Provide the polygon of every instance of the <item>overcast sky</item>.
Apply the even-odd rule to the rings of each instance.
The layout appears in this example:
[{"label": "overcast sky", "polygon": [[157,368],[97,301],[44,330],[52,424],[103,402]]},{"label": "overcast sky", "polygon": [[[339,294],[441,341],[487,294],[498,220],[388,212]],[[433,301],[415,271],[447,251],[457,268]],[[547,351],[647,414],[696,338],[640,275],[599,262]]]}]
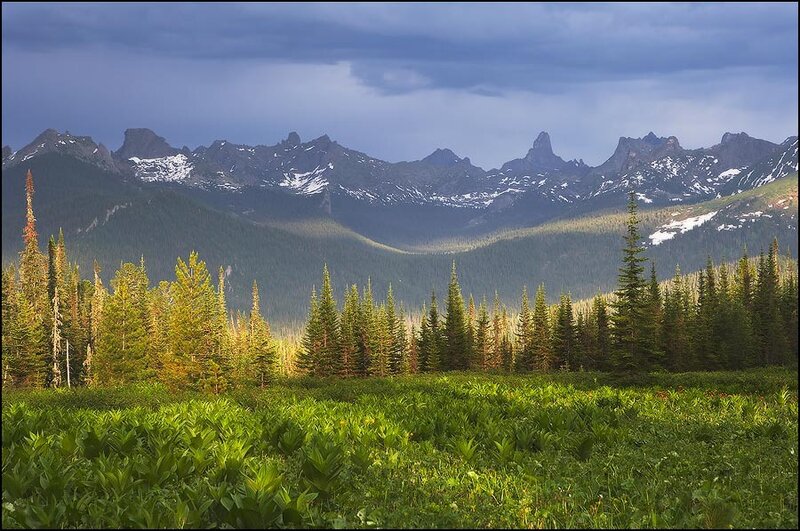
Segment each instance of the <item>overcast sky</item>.
[{"label": "overcast sky", "polygon": [[595,166],[612,154],[619,136],[676,135],[685,148],[717,144],[725,131],[740,132],[778,142],[798,131],[798,4],[435,4],[350,4],[98,5],[18,4],[2,3],[2,142],[18,149],[47,127],[93,137],[115,150],[122,144],[124,128],[148,126],[176,146],[194,147],[220,139],[249,144],[275,144],[295,129],[305,141],[326,134],[344,145],[390,161],[421,159],[438,147],[448,147],[487,169],[524,155],[541,129],[550,132],[554,151],[565,159],[580,158]]}]

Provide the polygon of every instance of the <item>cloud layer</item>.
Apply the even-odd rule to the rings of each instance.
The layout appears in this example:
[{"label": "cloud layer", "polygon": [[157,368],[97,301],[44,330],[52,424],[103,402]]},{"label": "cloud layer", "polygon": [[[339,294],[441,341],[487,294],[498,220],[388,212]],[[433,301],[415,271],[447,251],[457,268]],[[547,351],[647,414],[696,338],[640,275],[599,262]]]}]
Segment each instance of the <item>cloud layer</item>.
[{"label": "cloud layer", "polygon": [[645,5],[493,4],[363,4],[29,5],[4,3],[2,9],[2,141],[18,148],[47,126],[88,134],[116,149],[126,127],[151,127],[175,145],[207,144],[219,136],[238,143],[274,143],[296,129],[305,139],[326,133],[344,144],[391,161],[421,158],[437,147],[447,147],[487,168],[524,154],[539,130],[549,130],[557,153],[597,165],[613,151],[618,136],[641,136],[652,130],[661,135],[675,134],[687,148],[714,144],[725,131],[742,131],[778,142],[797,131],[797,4],[649,4]]}]

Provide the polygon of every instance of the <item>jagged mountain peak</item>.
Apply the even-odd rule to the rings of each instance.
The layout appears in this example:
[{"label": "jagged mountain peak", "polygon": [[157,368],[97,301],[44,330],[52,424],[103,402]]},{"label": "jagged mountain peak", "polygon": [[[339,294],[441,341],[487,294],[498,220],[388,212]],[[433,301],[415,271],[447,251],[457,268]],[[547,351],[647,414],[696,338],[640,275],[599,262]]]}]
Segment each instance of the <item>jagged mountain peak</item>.
[{"label": "jagged mountain peak", "polygon": [[535,140],[532,147],[526,155],[525,159],[537,169],[552,169],[559,168],[564,165],[564,160],[553,153],[550,137],[546,131],[541,131]]},{"label": "jagged mountain peak", "polygon": [[287,139],[283,142],[291,146],[296,146],[301,144],[301,139],[298,133],[294,131],[293,131],[289,133]]},{"label": "jagged mountain peak", "polygon": [[548,153],[552,154],[552,149],[550,135],[545,131],[541,131],[535,140],[532,149],[539,152]]},{"label": "jagged mountain peak", "polygon": [[662,139],[654,134],[651,130],[647,135],[642,138],[643,141],[647,143],[652,145],[656,145],[660,143]]},{"label": "jagged mountain peak", "polygon": [[327,134],[323,134],[323,135],[317,138],[312,140],[310,143],[314,145],[322,148],[326,148],[330,146],[330,145],[334,143]]},{"label": "jagged mountain peak", "polygon": [[456,164],[462,161],[462,159],[456,155],[453,151],[447,148],[437,148],[436,150],[426,157],[422,159],[422,162],[439,166],[447,166]]},{"label": "jagged mountain peak", "polygon": [[725,132],[721,139],[721,144],[726,144],[737,140],[741,140],[750,138],[748,134],[744,132],[737,133]]},{"label": "jagged mountain peak", "polygon": [[169,156],[173,155],[179,151],[168,144],[166,140],[148,128],[130,128],[125,130],[124,135],[124,141],[121,147],[115,154],[116,157],[126,160],[135,157],[142,159],[151,159]]}]

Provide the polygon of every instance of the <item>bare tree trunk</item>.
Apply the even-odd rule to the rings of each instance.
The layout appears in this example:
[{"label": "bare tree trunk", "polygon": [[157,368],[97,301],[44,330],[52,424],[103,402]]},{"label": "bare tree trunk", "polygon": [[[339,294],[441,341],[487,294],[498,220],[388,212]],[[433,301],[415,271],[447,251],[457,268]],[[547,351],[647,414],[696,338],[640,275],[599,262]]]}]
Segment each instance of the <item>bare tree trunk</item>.
[{"label": "bare tree trunk", "polygon": [[69,348],[69,343],[67,338],[66,343],[66,364],[67,382],[68,388],[71,388],[70,375],[70,369]]}]

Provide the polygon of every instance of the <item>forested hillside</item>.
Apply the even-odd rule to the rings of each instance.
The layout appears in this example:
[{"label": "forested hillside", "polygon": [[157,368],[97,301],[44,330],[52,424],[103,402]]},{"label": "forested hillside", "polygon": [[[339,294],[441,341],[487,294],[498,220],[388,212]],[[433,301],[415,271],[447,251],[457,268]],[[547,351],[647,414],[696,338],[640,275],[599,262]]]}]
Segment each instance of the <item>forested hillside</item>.
[{"label": "forested hillside", "polygon": [[[459,263],[463,291],[478,298],[498,293],[503,302],[514,305],[522,285],[548,284],[553,292],[570,291],[575,298],[589,297],[598,291],[610,291],[615,278],[624,215],[603,213],[549,223],[530,229],[502,233],[488,240],[447,242],[404,251],[374,242],[325,218],[257,223],[219,210],[175,192],[120,178],[60,155],[46,155],[30,160],[37,185],[35,202],[40,234],[48,236],[62,228],[73,258],[87,276],[95,259],[107,284],[120,262],[145,260],[152,281],[171,279],[174,273],[174,258],[196,250],[214,272],[219,266],[225,270],[231,306],[242,310],[249,306],[250,283],[255,279],[262,287],[265,314],[276,324],[297,324],[306,316],[308,294],[325,262],[329,266],[337,293],[342,294],[351,283],[365,284],[369,277],[376,291],[384,292],[392,281],[396,299],[408,306],[426,298],[432,288],[442,293],[453,258]],[[797,256],[797,174],[750,191],[697,205],[643,211],[643,237],[656,232],[661,224],[718,211],[712,221],[674,237],[648,250],[666,279],[677,264],[686,272],[702,268],[709,256],[717,262],[735,259],[746,245],[752,254],[766,248],[775,236],[782,244],[781,252]],[[20,237],[24,222],[24,171],[20,165],[3,171],[3,264],[14,261],[22,245]],[[734,230],[718,230],[720,225],[730,226],[741,225]]]}]

